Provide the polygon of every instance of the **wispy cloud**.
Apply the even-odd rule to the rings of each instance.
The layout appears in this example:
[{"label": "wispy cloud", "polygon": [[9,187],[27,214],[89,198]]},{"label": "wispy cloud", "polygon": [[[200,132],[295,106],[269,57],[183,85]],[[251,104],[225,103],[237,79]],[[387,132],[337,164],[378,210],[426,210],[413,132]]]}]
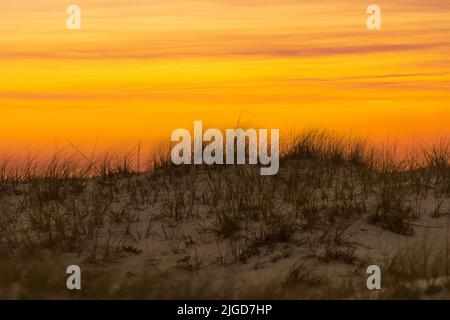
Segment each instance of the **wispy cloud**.
[{"label": "wispy cloud", "polygon": [[[92,119],[92,109],[101,106],[122,109],[105,117],[102,123],[112,135],[127,115],[123,134],[131,139],[138,124],[145,130],[144,118],[152,116],[160,133],[173,127],[174,122],[199,117],[206,121],[214,117],[224,121],[234,118],[244,108],[254,123],[263,122],[266,127],[272,123],[289,128],[293,121],[321,120],[332,126],[359,125],[362,130],[383,130],[386,118],[393,119],[390,124],[421,131],[446,130],[423,122],[424,114],[446,112],[450,98],[450,63],[448,57],[450,42],[450,2],[446,0],[420,0],[376,1],[382,8],[383,30],[371,33],[365,26],[367,3],[350,0],[126,0],[76,0],[82,9],[82,30],[70,33],[65,27],[65,4],[58,0],[2,0],[0,17],[0,76],[4,79],[0,85],[0,108],[7,111],[0,121],[0,137],[10,137],[19,132],[33,136],[43,131],[38,122],[47,122],[48,139],[52,133],[49,128],[72,130],[85,137],[99,119]],[[401,122],[401,112],[393,116],[390,110],[407,110],[410,123]],[[74,105],[79,111],[75,117],[64,115]],[[15,113],[21,106],[33,111]],[[57,118],[50,109],[59,111]],[[90,123],[81,128],[81,122]]]}]

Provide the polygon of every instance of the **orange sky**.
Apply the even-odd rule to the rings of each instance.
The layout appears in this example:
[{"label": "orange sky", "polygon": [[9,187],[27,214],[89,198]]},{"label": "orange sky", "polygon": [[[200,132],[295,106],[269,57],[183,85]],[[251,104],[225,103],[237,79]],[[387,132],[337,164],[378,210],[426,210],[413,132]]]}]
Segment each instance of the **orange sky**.
[{"label": "orange sky", "polygon": [[[282,136],[306,127],[324,127],[379,139],[387,138],[418,142],[450,136],[450,2],[446,0],[373,1],[382,8],[382,31],[369,31],[366,27],[366,8],[372,1],[356,0],[352,1],[336,0],[317,1],[294,0],[0,0],[0,146],[5,150],[19,153],[29,149],[52,150],[68,141],[88,151],[96,142],[105,148],[130,146],[138,142],[169,141],[171,131],[180,127],[191,128],[194,120],[203,120],[209,127],[233,127],[239,118],[245,126],[280,128]],[[76,3],[82,10],[82,29],[77,31],[66,30],[66,7]]]}]

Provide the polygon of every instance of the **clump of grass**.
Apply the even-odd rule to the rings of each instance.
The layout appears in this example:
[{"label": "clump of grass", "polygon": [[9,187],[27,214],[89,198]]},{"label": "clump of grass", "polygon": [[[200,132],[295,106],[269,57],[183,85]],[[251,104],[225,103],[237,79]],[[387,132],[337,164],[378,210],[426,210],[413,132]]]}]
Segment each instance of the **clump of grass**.
[{"label": "clump of grass", "polygon": [[327,283],[327,279],[323,274],[318,274],[314,271],[312,266],[305,262],[301,262],[293,265],[289,271],[283,282],[282,286],[286,288],[299,287],[311,287],[318,288],[325,285]]},{"label": "clump of grass", "polygon": [[440,293],[442,294],[448,284],[448,279],[445,278],[447,265],[445,255],[440,254],[439,250],[433,250],[435,243],[429,242],[425,236],[421,245],[412,247],[407,247],[399,250],[386,260],[383,270],[386,276],[383,281],[385,289],[383,296],[407,299],[418,299],[425,296]]},{"label": "clump of grass", "polygon": [[323,160],[329,161],[335,164],[348,164],[372,168],[376,159],[376,154],[375,149],[371,148],[365,139],[359,139],[348,136],[339,135],[335,133],[324,130],[308,129],[301,134],[290,140],[286,145],[284,155],[284,160],[296,159]]},{"label": "clump of grass", "polygon": [[414,231],[408,222],[414,218],[413,212],[408,199],[405,194],[402,193],[402,190],[391,185],[382,185],[377,193],[377,202],[375,212],[370,219],[372,223],[378,223],[383,227],[393,232],[405,235],[413,235]]}]

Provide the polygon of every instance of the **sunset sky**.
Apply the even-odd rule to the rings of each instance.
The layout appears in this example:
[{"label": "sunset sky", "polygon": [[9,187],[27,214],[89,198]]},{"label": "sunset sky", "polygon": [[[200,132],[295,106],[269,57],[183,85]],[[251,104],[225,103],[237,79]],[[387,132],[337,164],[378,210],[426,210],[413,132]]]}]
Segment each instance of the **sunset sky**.
[{"label": "sunset sky", "polygon": [[[280,128],[282,136],[306,127],[322,127],[383,140],[390,137],[403,143],[420,142],[450,136],[450,0],[347,1],[341,0],[108,0],[0,0],[0,148],[20,153],[29,148],[50,151],[68,141],[88,151],[96,143],[106,148],[125,148],[139,142],[169,141],[171,131],[181,127],[192,128],[193,120],[202,120],[210,127],[234,127],[239,118],[243,126]],[[382,31],[369,31],[366,27],[366,7],[371,4],[380,5],[382,12]],[[66,8],[72,4],[80,5],[82,12],[82,30],[69,31],[66,27]]]}]

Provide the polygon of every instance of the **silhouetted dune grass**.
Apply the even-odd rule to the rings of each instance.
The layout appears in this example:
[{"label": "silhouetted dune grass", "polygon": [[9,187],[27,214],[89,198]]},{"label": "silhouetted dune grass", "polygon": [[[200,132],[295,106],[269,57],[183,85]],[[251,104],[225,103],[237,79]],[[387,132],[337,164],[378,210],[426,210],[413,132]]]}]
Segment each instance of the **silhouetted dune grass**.
[{"label": "silhouetted dune grass", "polygon": [[[77,152],[71,155],[58,154],[44,164],[33,157],[11,165],[6,159],[0,166],[0,296],[24,298],[37,297],[88,298],[247,297],[328,298],[371,297],[364,289],[364,266],[374,263],[385,265],[389,273],[387,287],[380,296],[397,298],[425,296],[427,287],[420,280],[440,279],[448,273],[448,226],[442,218],[450,214],[450,155],[448,144],[442,143],[401,159],[390,149],[376,149],[365,140],[340,136],[320,130],[308,130],[283,145],[280,170],[277,176],[260,176],[259,166],[241,165],[192,165],[174,166],[169,160],[170,146],[161,146],[144,161],[140,152],[87,157]],[[427,261],[422,263],[423,270],[409,270],[414,264],[394,250],[381,260],[381,250],[374,249],[368,235],[356,240],[355,235],[375,232],[395,249],[401,239],[421,239],[422,232],[416,228],[426,219],[434,219],[447,238],[434,247],[444,258],[438,268]],[[80,264],[86,272],[87,282],[82,293],[72,293],[66,290],[64,265]],[[329,278],[327,269],[336,265],[345,272],[338,280]],[[439,283],[440,292],[448,295],[448,282]],[[183,287],[182,291],[174,292],[170,286]],[[358,267],[362,273],[353,273]]]}]

